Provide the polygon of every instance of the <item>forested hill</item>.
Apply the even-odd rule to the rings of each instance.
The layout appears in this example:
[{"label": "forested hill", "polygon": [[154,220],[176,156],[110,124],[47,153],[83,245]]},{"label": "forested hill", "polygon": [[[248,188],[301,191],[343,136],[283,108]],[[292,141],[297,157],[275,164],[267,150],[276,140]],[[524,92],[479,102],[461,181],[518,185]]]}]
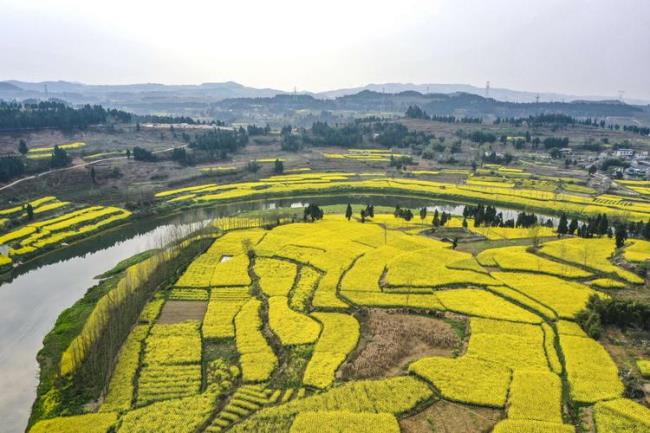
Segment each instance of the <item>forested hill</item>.
[{"label": "forested hill", "polygon": [[238,98],[228,99],[213,104],[213,110],[250,110],[264,108],[268,110],[296,110],[301,109],[371,111],[402,113],[411,105],[418,105],[430,114],[437,115],[453,115],[465,117],[479,117],[490,115],[501,117],[526,117],[550,112],[577,117],[603,117],[610,116],[631,117],[643,113],[642,107],[627,104],[617,101],[582,101],[560,102],[522,103],[506,102],[467,93],[441,94],[422,94],[413,90],[394,94],[387,94],[366,90],[355,94],[343,96],[335,99],[318,99],[309,95],[294,95],[286,94],[263,98]]},{"label": "forested hill", "polygon": [[183,116],[138,115],[120,110],[107,108],[100,105],[85,105],[77,107],[55,100],[35,102],[7,102],[0,100],[0,131],[7,131],[29,129],[54,128],[63,130],[84,129],[90,126],[111,123],[142,122],[169,123],[196,123],[192,117]]},{"label": "forested hill", "polygon": [[91,125],[106,123],[107,121],[112,119],[118,122],[129,122],[132,114],[113,109],[106,109],[98,105],[93,106],[87,105],[77,108],[72,107],[64,103],[55,101],[45,101],[30,103],[6,102],[0,101],[0,130],[14,130],[40,128],[57,128],[65,130],[78,129],[84,129]]}]

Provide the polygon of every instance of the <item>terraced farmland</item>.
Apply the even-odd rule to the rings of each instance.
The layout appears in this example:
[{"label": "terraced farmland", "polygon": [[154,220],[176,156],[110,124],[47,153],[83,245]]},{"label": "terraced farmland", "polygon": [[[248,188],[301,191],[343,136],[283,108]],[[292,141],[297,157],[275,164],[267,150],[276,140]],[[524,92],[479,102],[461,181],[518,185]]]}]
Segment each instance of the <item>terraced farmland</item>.
[{"label": "terraced farmland", "polygon": [[[131,216],[131,212],[117,207],[107,206],[85,206],[59,200],[53,196],[47,196],[24,204],[0,210],[0,221],[5,228],[0,235],[0,245],[8,246],[6,254],[0,254],[0,265],[25,260],[60,246],[102,231],[110,227],[123,222]],[[12,224],[7,222],[12,218]]]},{"label": "terraced farmland", "polygon": [[[650,430],[650,409],[626,397],[617,365],[604,347],[586,334],[574,320],[592,298],[609,299],[601,287],[639,288],[638,281],[608,259],[614,240],[567,238],[542,244],[539,249],[517,246],[486,249],[476,257],[419,232],[402,220],[382,213],[363,222],[328,213],[322,221],[291,223],[268,228],[237,229],[224,232],[166,288],[156,292],[123,344],[106,390],[94,413],[55,417],[37,422],[30,431],[71,433],[81,431],[129,433],[304,432],[412,432],[420,413],[448,402],[475,410],[483,406],[496,414],[493,431],[533,433],[574,432],[581,419],[575,407],[591,408],[589,421],[600,432],[638,432]],[[443,338],[426,338],[426,328],[389,335],[383,324],[400,322],[430,324],[434,330],[455,329],[456,335]],[[62,376],[73,375],[83,359],[78,356],[95,334],[90,333],[66,350],[61,366]],[[404,342],[384,356],[380,341],[392,341],[399,334]],[[129,272],[143,279],[145,269],[155,273],[155,263],[144,262]],[[641,242],[628,242],[632,259],[648,253]],[[369,369],[370,355],[392,362],[385,367]],[[577,259],[583,248],[596,252],[586,264]],[[100,312],[92,326],[104,326]],[[422,321],[404,321],[409,315]],[[359,379],[371,371],[372,379]]]}]

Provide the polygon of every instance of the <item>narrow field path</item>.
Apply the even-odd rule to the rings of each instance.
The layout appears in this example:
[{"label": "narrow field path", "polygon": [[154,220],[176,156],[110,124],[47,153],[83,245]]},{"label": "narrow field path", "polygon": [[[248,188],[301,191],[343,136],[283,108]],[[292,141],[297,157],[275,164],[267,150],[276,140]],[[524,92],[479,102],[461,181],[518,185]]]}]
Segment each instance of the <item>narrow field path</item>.
[{"label": "narrow field path", "polygon": [[[119,156],[113,157],[100,159],[93,161],[85,162],[73,165],[66,167],[56,169],[52,169],[38,174],[25,177],[16,180],[10,183],[0,187],[0,191],[8,189],[20,183],[30,180],[36,179],[53,173],[66,171],[78,168],[81,168],[99,163],[113,160],[117,160],[126,159],[126,156]],[[178,148],[185,148],[189,145],[187,144],[180,146],[176,147],[172,147],[152,152],[154,154],[156,154],[168,152]]]}]

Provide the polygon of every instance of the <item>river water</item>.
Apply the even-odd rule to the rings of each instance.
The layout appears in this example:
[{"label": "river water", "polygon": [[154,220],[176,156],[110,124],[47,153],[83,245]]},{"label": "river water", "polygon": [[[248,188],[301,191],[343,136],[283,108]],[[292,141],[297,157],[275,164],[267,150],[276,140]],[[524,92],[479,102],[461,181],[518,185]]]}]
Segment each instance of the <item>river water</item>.
[{"label": "river water", "polygon": [[[38,365],[35,356],[42,346],[42,339],[52,328],[59,314],[82,297],[87,290],[97,282],[94,277],[110,269],[120,261],[140,252],[156,247],[172,233],[180,230],[189,231],[217,216],[231,215],[240,211],[263,209],[277,209],[301,207],[303,202],[273,201],[224,206],[187,212],[181,216],[158,220],[143,221],[111,231],[82,243],[61,250],[28,264],[0,286],[0,433],[21,433],[25,430],[38,383]],[[458,215],[462,213],[462,206],[450,204],[433,204],[429,201],[410,201],[406,204],[403,199],[386,197],[379,199],[375,197],[371,200],[378,205],[394,206],[395,202],[414,208],[425,206]],[[317,199],[319,204],[335,204],[346,203],[347,199],[329,197]],[[354,200],[361,204],[369,200]]]}]

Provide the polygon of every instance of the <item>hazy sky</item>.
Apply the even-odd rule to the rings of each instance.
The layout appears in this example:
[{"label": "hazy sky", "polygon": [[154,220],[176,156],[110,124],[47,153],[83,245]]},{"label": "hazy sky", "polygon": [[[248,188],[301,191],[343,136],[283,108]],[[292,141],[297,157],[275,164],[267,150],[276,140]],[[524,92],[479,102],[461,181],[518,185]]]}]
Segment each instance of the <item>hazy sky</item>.
[{"label": "hazy sky", "polygon": [[545,92],[615,96],[618,90],[625,90],[625,96],[650,99],[650,0],[349,0],[305,1],[273,0],[154,1],[142,0],[0,0],[0,78],[31,81],[66,80],[93,83],[132,83],[136,82],[193,83],[234,80],[250,86],[317,91],[379,82],[464,83],[483,86],[488,79],[496,87]]}]

